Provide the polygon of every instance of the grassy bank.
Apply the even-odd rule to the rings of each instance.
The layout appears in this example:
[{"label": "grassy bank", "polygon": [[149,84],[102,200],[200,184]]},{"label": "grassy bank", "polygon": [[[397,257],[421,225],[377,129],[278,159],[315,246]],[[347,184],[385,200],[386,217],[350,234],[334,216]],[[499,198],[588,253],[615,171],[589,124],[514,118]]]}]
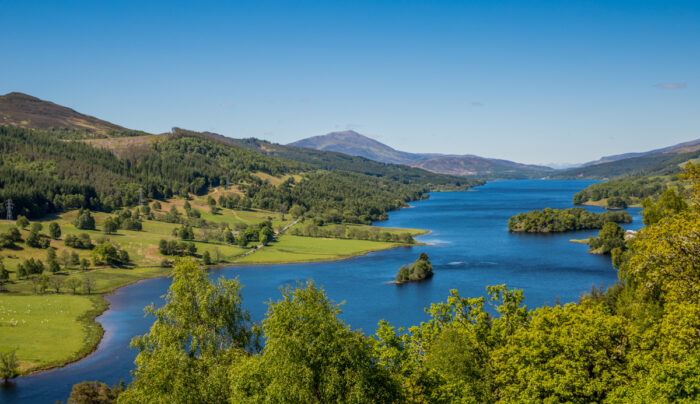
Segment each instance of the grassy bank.
[{"label": "grassy bank", "polygon": [[294,263],[338,260],[405,245],[398,243],[325,238],[307,237],[285,235],[278,241],[253,254],[248,255],[236,261],[236,264],[267,264]]}]

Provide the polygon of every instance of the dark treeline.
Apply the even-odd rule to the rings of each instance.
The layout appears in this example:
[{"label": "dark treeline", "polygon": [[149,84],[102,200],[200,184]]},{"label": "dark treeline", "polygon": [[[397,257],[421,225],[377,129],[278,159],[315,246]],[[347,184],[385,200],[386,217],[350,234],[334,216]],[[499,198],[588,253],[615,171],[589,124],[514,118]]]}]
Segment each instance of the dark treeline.
[{"label": "dark treeline", "polygon": [[320,226],[311,221],[290,229],[290,234],[294,235],[310,237],[320,237],[376,241],[391,242],[397,242],[407,244],[414,244],[415,241],[409,232],[396,233],[382,231],[378,228],[374,227],[369,229],[353,226],[336,225],[328,226]]},{"label": "dark treeline", "polygon": [[631,215],[626,212],[608,212],[598,213],[590,212],[583,208],[578,208],[556,209],[546,208],[541,211],[537,210],[525,213],[520,213],[510,218],[508,224],[509,231],[514,232],[542,233],[551,232],[562,232],[580,230],[597,229],[601,229],[605,223],[609,222],[622,223],[630,223],[632,219]]}]

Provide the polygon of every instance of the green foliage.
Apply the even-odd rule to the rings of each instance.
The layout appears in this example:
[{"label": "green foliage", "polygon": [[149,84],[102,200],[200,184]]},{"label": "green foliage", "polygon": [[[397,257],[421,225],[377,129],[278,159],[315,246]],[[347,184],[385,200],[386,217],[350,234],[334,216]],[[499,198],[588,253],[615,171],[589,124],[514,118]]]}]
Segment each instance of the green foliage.
[{"label": "green foliage", "polygon": [[302,226],[298,226],[291,229],[290,234],[295,235],[309,237],[339,238],[343,239],[366,240],[388,242],[394,242],[408,244],[416,243],[410,233],[396,233],[385,231],[381,231],[379,228],[373,227],[369,229],[361,226],[347,226],[343,225],[319,226],[309,220]]},{"label": "green foliage", "polygon": [[616,196],[608,198],[607,203],[607,208],[612,209],[625,209],[628,207],[628,203],[626,199],[618,196]]},{"label": "green foliage", "polygon": [[688,210],[688,205],[680,194],[674,188],[667,188],[656,201],[650,198],[645,199],[642,204],[643,208],[643,223],[648,226],[658,223],[663,218],[668,217],[674,214],[686,211]]},{"label": "green foliage", "polygon": [[119,395],[125,390],[125,386],[123,382],[110,388],[109,386],[103,383],[96,381],[88,382],[86,381],[73,385],[67,404],[110,404],[116,402]]},{"label": "green foliage", "polygon": [[210,265],[214,262],[212,262],[211,253],[210,255],[209,251],[205,251],[202,255],[202,263],[205,265]]},{"label": "green foliage", "polygon": [[16,248],[15,243],[22,241],[21,234],[17,227],[10,227],[6,232],[0,233],[0,249],[5,248]]},{"label": "green foliage", "polygon": [[178,230],[177,234],[180,239],[185,240],[194,240],[195,237],[194,232],[191,226],[183,226]]},{"label": "green foliage", "polygon": [[268,226],[264,226],[260,229],[259,236],[259,242],[263,245],[267,245],[274,237],[274,231]]},{"label": "green foliage", "polygon": [[29,221],[26,216],[20,215],[19,215],[16,220],[16,226],[23,230],[28,226],[29,226]]},{"label": "green foliage", "polygon": [[8,352],[0,352],[0,376],[6,384],[9,379],[16,377],[19,373],[19,363],[16,357],[16,350],[12,350]]},{"label": "green foliage", "polygon": [[226,402],[231,394],[226,375],[228,368],[239,358],[245,354],[245,349],[254,346],[257,340],[255,333],[250,330],[250,316],[241,306],[240,285],[237,280],[226,280],[222,278],[213,284],[193,260],[184,260],[179,262],[173,271],[174,276],[163,306],[157,309],[152,305],[147,308],[146,313],[153,316],[155,320],[148,333],[133,339],[131,345],[140,351],[135,361],[137,367],[132,383],[119,399],[127,402]]},{"label": "green foliage", "polygon": [[621,316],[610,316],[596,309],[570,304],[565,306],[545,307],[535,311],[527,327],[518,328],[508,343],[494,353],[496,377],[496,383],[500,386],[499,395],[504,401],[593,402],[601,402],[617,387],[629,381],[627,377],[627,356],[630,349],[630,322]]},{"label": "green foliage", "polygon": [[30,228],[30,232],[36,233],[40,233],[43,228],[43,226],[41,223],[37,222],[33,223],[32,223]]},{"label": "green foliage", "polygon": [[49,233],[52,239],[58,239],[60,238],[62,233],[59,224],[55,222],[51,222],[49,226]]},{"label": "green foliage", "polygon": [[44,274],[38,274],[40,275],[32,276],[31,280],[34,292],[38,294],[43,294],[49,286],[49,282],[50,278]]},{"label": "green foliage", "polygon": [[419,257],[410,267],[402,266],[399,270],[396,276],[396,281],[399,282],[418,281],[426,279],[433,275],[433,268],[426,253],[422,252]]},{"label": "green foliage", "polygon": [[81,209],[78,214],[74,223],[75,227],[82,230],[95,230],[95,220],[89,210]]},{"label": "green foliage", "polygon": [[610,254],[613,250],[618,249],[623,251],[626,249],[625,236],[625,230],[615,222],[607,222],[599,232],[598,237],[591,237],[589,240],[589,245],[592,251],[603,254]]},{"label": "green foliage", "polygon": [[542,233],[545,232],[562,232],[578,230],[601,229],[606,222],[625,223],[630,223],[632,219],[631,215],[626,212],[610,212],[598,213],[590,212],[583,208],[554,209],[546,208],[540,211],[533,211],[526,213],[520,213],[510,218],[508,224],[509,231],[514,232]]},{"label": "green foliage", "polygon": [[23,261],[19,263],[17,269],[18,277],[25,278],[30,275],[42,274],[45,268],[44,263],[40,260],[32,257]]},{"label": "green foliage", "polygon": [[4,290],[4,284],[9,281],[9,272],[6,268],[3,261],[1,259],[0,262],[0,291]]},{"label": "green foliage", "polygon": [[66,246],[78,249],[92,249],[93,247],[92,241],[88,233],[82,233],[77,236],[69,234],[64,237],[64,243]]},{"label": "green foliage", "polygon": [[129,264],[129,256],[127,252],[118,248],[113,243],[105,242],[95,247],[92,252],[96,265],[124,266]]},{"label": "green foliage", "polygon": [[341,313],[339,306],[330,301],[322,290],[310,281],[293,290],[288,287],[282,290],[282,299],[269,304],[268,312],[262,326],[266,343],[262,353],[253,357],[248,357],[235,364],[229,371],[232,394],[230,402],[393,402],[398,395],[398,387],[391,378],[387,370],[377,366],[371,342],[359,332],[352,331],[337,317]]},{"label": "green foliage", "polygon": [[137,231],[141,231],[142,229],[142,223],[140,220],[132,218],[128,218],[124,220],[121,223],[120,227],[125,230]]},{"label": "green foliage", "polygon": [[81,279],[75,276],[71,276],[64,281],[64,286],[72,291],[73,294],[76,294],[77,290],[81,287],[82,283]]},{"label": "green foliage", "polygon": [[646,198],[659,196],[666,188],[666,181],[661,177],[632,177],[628,178],[621,178],[593,184],[575,194],[573,200],[573,204],[581,204],[589,201],[594,202],[606,199],[608,207],[615,208],[624,208],[624,205],[639,203]]},{"label": "green foliage", "polygon": [[191,242],[172,240],[161,239],[159,243],[159,252],[164,255],[179,256],[195,255],[197,251],[195,244]]},{"label": "green foliage", "polygon": [[103,232],[106,234],[112,234],[116,232],[118,230],[119,226],[118,222],[113,219],[113,218],[109,217],[108,216],[103,223]]},{"label": "green foliage", "polygon": [[86,275],[82,277],[81,286],[82,284],[83,292],[89,295],[93,291],[96,286],[96,284],[94,280],[90,277]]}]

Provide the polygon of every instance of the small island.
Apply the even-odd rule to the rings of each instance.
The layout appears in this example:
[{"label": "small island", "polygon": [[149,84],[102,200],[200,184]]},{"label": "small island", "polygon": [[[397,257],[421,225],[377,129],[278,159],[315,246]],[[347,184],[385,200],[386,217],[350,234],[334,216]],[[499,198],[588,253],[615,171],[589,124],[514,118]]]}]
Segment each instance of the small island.
[{"label": "small island", "polygon": [[508,231],[513,232],[540,233],[565,232],[579,230],[602,229],[605,223],[611,222],[618,223],[632,223],[632,218],[629,213],[622,211],[609,211],[601,213],[590,212],[583,208],[579,208],[556,209],[546,208],[541,211],[537,210],[525,213],[520,213],[510,218],[508,224]]},{"label": "small island", "polygon": [[433,276],[433,268],[428,256],[425,252],[422,252],[417,261],[407,267],[406,265],[402,266],[397,273],[395,281],[389,283],[400,284],[410,282],[417,282],[425,280]]}]

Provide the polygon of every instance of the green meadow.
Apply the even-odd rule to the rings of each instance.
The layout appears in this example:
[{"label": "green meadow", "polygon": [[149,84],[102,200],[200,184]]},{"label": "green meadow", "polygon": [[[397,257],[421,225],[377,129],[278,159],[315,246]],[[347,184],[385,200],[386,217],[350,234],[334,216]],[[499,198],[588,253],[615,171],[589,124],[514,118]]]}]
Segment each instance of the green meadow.
[{"label": "green meadow", "polygon": [[289,235],[284,235],[277,241],[254,253],[246,256],[236,261],[237,264],[268,264],[291,263],[338,260],[377,251],[404,245],[397,243],[358,240],[338,239],[314,237],[305,237]]}]

